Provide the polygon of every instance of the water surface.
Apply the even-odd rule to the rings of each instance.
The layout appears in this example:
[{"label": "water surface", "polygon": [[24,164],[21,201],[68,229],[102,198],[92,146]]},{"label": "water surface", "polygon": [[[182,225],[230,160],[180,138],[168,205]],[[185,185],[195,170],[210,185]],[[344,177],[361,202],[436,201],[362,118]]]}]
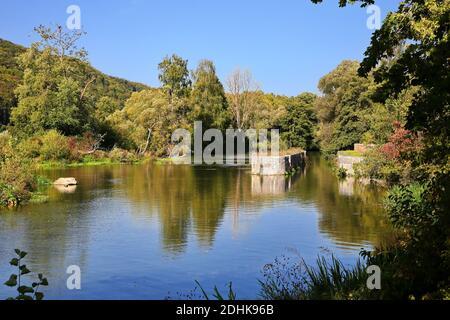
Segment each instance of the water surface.
[{"label": "water surface", "polygon": [[[13,270],[8,264],[15,247],[28,251],[27,263],[31,271],[45,273],[51,285],[45,291],[47,299],[150,299],[179,298],[178,292],[187,293],[196,286],[194,280],[199,280],[205,288],[224,288],[231,280],[239,298],[257,298],[262,266],[282,255],[301,257],[312,263],[319,254],[326,255],[334,254],[348,264],[355,263],[361,248],[370,248],[382,242],[389,235],[381,204],[382,190],[348,181],[339,182],[324,160],[312,154],[304,172],[292,178],[252,176],[247,167],[219,167],[158,165],[154,164],[90,167],[46,171],[45,175],[52,179],[73,176],[80,182],[78,188],[57,190],[53,187],[49,188],[50,201],[45,204],[29,205],[14,211],[0,211],[0,283],[5,282]],[[77,264],[82,270],[82,291],[69,291],[66,286],[66,267]],[[0,298],[4,298],[13,293],[1,285]]]}]

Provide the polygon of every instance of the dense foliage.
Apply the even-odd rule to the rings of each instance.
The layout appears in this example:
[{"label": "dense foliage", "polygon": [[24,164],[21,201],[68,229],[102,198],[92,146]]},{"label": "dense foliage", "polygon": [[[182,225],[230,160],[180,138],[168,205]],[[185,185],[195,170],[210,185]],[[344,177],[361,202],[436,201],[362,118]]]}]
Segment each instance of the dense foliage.
[{"label": "dense foliage", "polygon": [[25,48],[4,40],[0,39],[0,127],[8,124],[11,110],[17,103],[14,93],[15,88],[17,87],[23,75],[22,71],[17,64],[16,57],[25,51]]},{"label": "dense foliage", "polygon": [[36,184],[35,177],[33,173],[33,165],[29,159],[23,157],[14,150],[11,144],[11,136],[6,132],[2,132],[0,135],[0,206],[14,207],[30,199],[31,197],[31,192],[35,190]]},{"label": "dense foliage", "polygon": [[300,147],[306,150],[312,150],[317,149],[315,133],[317,124],[317,117],[313,105],[317,98],[314,94],[308,93],[304,93],[295,98],[292,98],[286,109],[286,115],[281,120],[282,139],[286,143],[288,148],[293,148]]},{"label": "dense foliage", "polygon": [[[408,0],[401,3],[397,11],[388,15],[381,28],[375,32],[360,69],[360,74],[365,75],[375,68],[374,77],[376,82],[380,84],[377,94],[378,100],[383,102],[389,97],[396,97],[411,86],[420,88],[414,94],[407,113],[406,129],[421,133],[425,144],[422,151],[417,153],[412,165],[418,172],[417,177],[409,184],[404,184],[392,190],[388,199],[388,212],[392,221],[402,232],[402,241],[395,247],[395,262],[389,264],[394,276],[410,286],[410,293],[419,296],[434,292],[439,289],[448,289],[450,285],[450,217],[448,211],[450,204],[449,154],[450,149],[449,134],[450,113],[449,104],[449,77],[450,73],[449,52],[450,0],[419,1]],[[395,56],[395,47],[404,46],[404,50]],[[402,149],[396,153],[400,155],[408,152]],[[388,63],[383,63],[383,59],[394,58]],[[405,141],[406,148],[409,149],[410,141]]]},{"label": "dense foliage", "polygon": [[[347,270],[334,260],[330,263],[320,259],[313,269],[307,267],[302,271],[295,265],[278,264],[272,265],[262,284],[263,297],[275,299],[448,299],[450,290],[450,206],[449,111],[449,50],[450,0],[432,0],[424,1],[406,0],[401,2],[397,11],[388,14],[380,30],[375,31],[362,63],[343,62],[339,67],[321,80],[319,87],[324,95],[315,103],[320,123],[318,136],[323,152],[333,154],[338,150],[348,148],[362,137],[362,141],[378,145],[365,155],[365,159],[356,169],[357,175],[373,179],[383,179],[392,186],[385,201],[388,216],[397,233],[397,241],[387,247],[377,249],[372,252],[361,252],[366,266],[378,265],[382,272],[382,290],[368,292],[364,285],[366,278],[360,264],[351,270]],[[339,0],[339,6],[358,3],[363,7],[374,4],[375,0]],[[317,4],[323,0],[311,0]]]},{"label": "dense foliage", "polygon": [[[365,252],[367,265],[379,265],[383,273],[383,288],[377,294],[377,298],[447,298],[450,286],[450,216],[448,210],[450,206],[449,135],[449,52],[450,0],[438,0],[418,1],[408,0],[401,2],[397,11],[388,14],[380,30],[374,32],[372,40],[358,71],[359,76],[372,79],[376,85],[369,96],[371,100],[385,105],[387,110],[397,109],[393,114],[397,122],[390,137],[368,156],[360,169],[362,174],[374,178],[384,178],[395,184],[387,196],[386,205],[388,216],[398,233],[397,242],[386,248],[379,248],[373,252]],[[364,6],[375,2],[371,0],[359,1],[341,0],[340,6],[357,2]],[[322,89],[327,97],[327,87],[322,84]],[[335,127],[329,134],[332,142]],[[311,290],[319,288],[315,285]],[[312,0],[317,3],[322,1]]]}]

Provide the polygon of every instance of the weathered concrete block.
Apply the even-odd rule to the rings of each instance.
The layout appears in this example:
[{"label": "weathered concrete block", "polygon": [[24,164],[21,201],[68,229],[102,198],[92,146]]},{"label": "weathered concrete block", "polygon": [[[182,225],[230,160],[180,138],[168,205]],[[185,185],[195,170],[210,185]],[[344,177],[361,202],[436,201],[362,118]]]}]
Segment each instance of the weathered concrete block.
[{"label": "weathered concrete block", "polygon": [[362,162],[365,159],[362,157],[348,156],[338,155],[338,166],[345,169],[349,175],[354,175],[354,167],[353,169],[354,164]]},{"label": "weathered concrete block", "polygon": [[284,175],[295,169],[303,167],[305,164],[306,156],[306,152],[302,152],[304,153],[299,153],[290,155],[280,156],[255,155],[251,156],[252,174],[255,175]]}]

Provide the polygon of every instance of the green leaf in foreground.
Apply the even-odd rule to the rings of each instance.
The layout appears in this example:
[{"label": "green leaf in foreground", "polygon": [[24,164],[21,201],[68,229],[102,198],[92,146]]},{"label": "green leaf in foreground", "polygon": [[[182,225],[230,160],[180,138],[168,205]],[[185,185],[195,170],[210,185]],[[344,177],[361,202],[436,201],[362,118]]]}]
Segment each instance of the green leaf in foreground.
[{"label": "green leaf in foreground", "polygon": [[14,275],[11,275],[9,280],[4,283],[7,286],[11,287],[15,287],[17,284],[17,275],[13,274]]}]

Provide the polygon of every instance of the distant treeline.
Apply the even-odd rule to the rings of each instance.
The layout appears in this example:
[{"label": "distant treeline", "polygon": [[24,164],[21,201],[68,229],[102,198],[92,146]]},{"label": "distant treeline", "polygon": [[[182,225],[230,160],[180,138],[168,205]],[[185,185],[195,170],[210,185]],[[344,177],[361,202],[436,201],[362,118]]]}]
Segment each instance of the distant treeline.
[{"label": "distant treeline", "polygon": [[335,69],[321,79],[318,86],[322,94],[304,93],[291,97],[262,92],[249,70],[234,70],[223,85],[217,76],[214,63],[203,59],[193,71],[189,69],[188,61],[174,54],[164,58],[158,66],[161,88],[150,88],[144,85],[108,76],[91,67],[87,60],[87,52],[76,47],[76,42],[84,34],[80,32],[66,32],[60,26],[53,30],[42,25],[35,29],[42,39],[27,49],[4,40],[0,40],[0,125],[20,141],[41,139],[51,129],[66,137],[101,136],[101,147],[108,149],[117,147],[139,154],[152,154],[156,156],[167,156],[171,150],[171,133],[178,128],[193,130],[193,121],[203,121],[203,128],[280,129],[282,136],[282,148],[302,148],[308,150],[321,150],[329,155],[352,147],[355,142],[384,143],[392,133],[394,119],[403,122],[412,90],[405,90],[405,94],[394,100],[389,100],[384,104],[374,103],[372,99],[376,86],[371,76],[365,78],[358,76],[359,63],[355,61],[344,61]]}]

